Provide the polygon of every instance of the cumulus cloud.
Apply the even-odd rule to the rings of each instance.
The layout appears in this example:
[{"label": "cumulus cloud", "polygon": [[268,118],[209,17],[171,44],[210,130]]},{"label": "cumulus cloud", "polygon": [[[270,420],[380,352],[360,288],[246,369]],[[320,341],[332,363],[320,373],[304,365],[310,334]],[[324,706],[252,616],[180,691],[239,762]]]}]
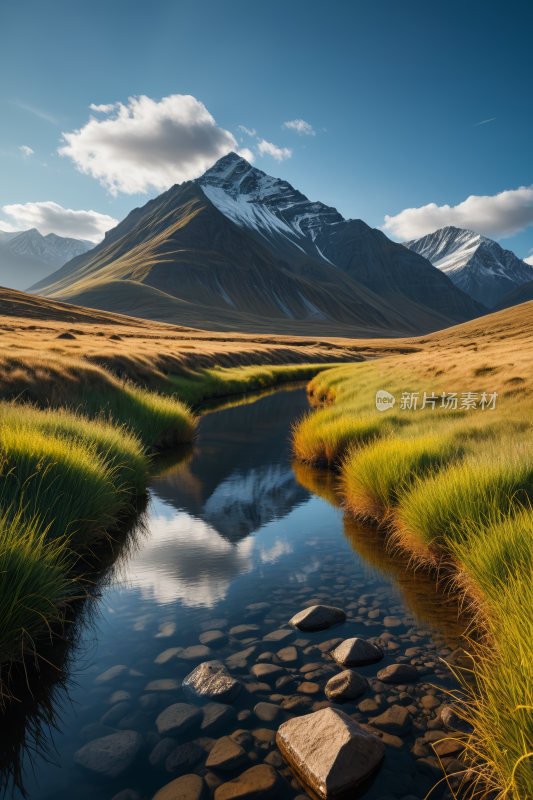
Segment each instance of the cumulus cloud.
[{"label": "cumulus cloud", "polygon": [[294,130],[301,136],[303,134],[315,136],[316,134],[311,125],[303,120],[301,119],[296,119],[294,120],[283,123],[282,128]]},{"label": "cumulus cloud", "polygon": [[112,112],[117,104],[102,104],[98,105],[91,103],[89,108],[99,113],[104,113],[108,114]]},{"label": "cumulus cloud", "polygon": [[218,126],[212,116],[201,102],[189,95],[171,95],[158,101],[145,96],[131,97],[126,105],[117,102],[115,112],[102,121],[93,117],[81,128],[70,133],[63,133],[63,144],[58,150],[60,155],[70,158],[80,171],[95,178],[115,196],[120,192],[128,194],[143,193],[153,189],[162,191],[175,183],[196,178],[228,152],[235,151],[251,162],[255,159],[249,149],[238,151],[237,141],[230,132]]},{"label": "cumulus cloud", "polygon": [[25,146],[20,146],[19,148],[22,152],[24,156],[28,156],[35,153],[34,152],[30,147],[23,145]]},{"label": "cumulus cloud", "polygon": [[292,156],[292,150],[288,148],[280,148],[273,144],[261,139],[257,147],[260,154],[262,157],[265,153],[270,155],[279,162]]},{"label": "cumulus cloud", "polygon": [[492,238],[503,238],[511,236],[533,224],[533,186],[504,191],[492,196],[471,196],[453,208],[448,205],[438,206],[434,203],[418,208],[408,208],[394,216],[385,216],[385,223],[380,228],[400,239],[407,240],[418,238],[433,232],[438,229],[447,226],[469,229]]},{"label": "cumulus cloud", "polygon": [[241,125],[237,127],[245,133],[251,137],[257,136],[256,135],[256,130],[254,129],[250,130],[245,127]]},{"label": "cumulus cloud", "polygon": [[523,259],[525,262],[526,263],[532,266],[533,266],[533,256],[528,257]]},{"label": "cumulus cloud", "polygon": [[1,223],[5,230],[6,225],[13,230],[18,230],[22,225],[25,230],[34,227],[43,235],[54,233],[60,236],[82,239],[98,242],[102,240],[106,231],[117,225],[118,221],[110,216],[91,211],[65,209],[55,202],[47,201],[45,202],[7,205],[2,208],[4,212],[15,220],[18,227],[14,227],[9,223]]}]

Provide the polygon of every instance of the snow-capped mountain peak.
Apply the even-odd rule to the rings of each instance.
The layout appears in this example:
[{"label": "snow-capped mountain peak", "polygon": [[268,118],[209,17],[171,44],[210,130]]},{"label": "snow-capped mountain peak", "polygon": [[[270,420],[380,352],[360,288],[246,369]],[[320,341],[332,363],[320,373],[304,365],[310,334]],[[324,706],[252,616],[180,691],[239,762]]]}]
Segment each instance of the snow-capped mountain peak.
[{"label": "snow-capped mountain peak", "polygon": [[516,287],[533,279],[533,268],[509,250],[504,249],[495,241],[471,230],[447,226],[421,238],[403,243],[405,247],[425,257],[436,267],[445,272],[457,286],[472,297],[490,308]]}]

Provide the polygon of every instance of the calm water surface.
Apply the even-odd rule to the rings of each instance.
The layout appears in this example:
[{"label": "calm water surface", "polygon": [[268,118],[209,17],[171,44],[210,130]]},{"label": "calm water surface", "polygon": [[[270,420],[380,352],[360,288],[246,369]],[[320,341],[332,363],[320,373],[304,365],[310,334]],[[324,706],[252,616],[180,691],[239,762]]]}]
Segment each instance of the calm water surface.
[{"label": "calm water surface", "polygon": [[[334,662],[303,650],[332,638],[385,636],[386,658],[378,665],[359,670],[370,679],[409,648],[421,647],[419,664],[431,662],[431,652],[446,656],[458,643],[459,629],[454,620],[454,610],[419,577],[414,579],[384,553],[380,538],[344,519],[334,492],[332,476],[290,463],[290,424],[309,408],[304,388],[280,391],[252,402],[209,413],[202,418],[197,446],[167,455],[156,463],[144,525],[132,535],[132,544],[118,558],[112,582],[102,593],[97,628],[88,625],[82,637],[83,648],[70,667],[75,681],[55,735],[55,764],[39,757],[32,768],[27,758],[25,788],[32,800],[71,800],[75,798],[112,798],[124,789],[133,789],[144,800],[179,775],[151,765],[148,757],[158,741],[154,719],[168,705],[186,700],[171,681],[185,677],[201,659],[158,659],[167,649],[197,646],[201,632],[213,629],[226,633],[241,623],[259,626],[247,635],[230,636],[213,657],[225,658],[250,646],[269,632],[281,628],[311,598],[347,609],[350,619],[337,629],[315,634],[297,634],[299,661],[285,665],[298,674],[303,663],[321,661],[334,668]],[[74,766],[73,755],[90,740],[109,733],[99,721],[121,701],[128,704],[104,719],[106,727],[135,729],[142,734],[146,745],[132,772],[110,783],[94,783]],[[385,765],[366,799],[423,797],[436,781],[421,770],[410,750],[434,714],[419,709],[418,728],[388,744]],[[256,733],[247,768],[276,752],[267,735],[257,735],[257,729],[275,730],[288,713],[281,710],[276,721],[259,720],[252,710],[259,701],[284,702],[273,686],[268,693],[253,694],[243,689],[234,706],[239,716],[201,738],[200,730],[191,729],[178,743],[196,740],[208,751],[214,739],[242,728]],[[428,686],[453,687],[437,657],[416,686],[411,708],[429,691],[440,700],[445,696]],[[379,686],[360,699],[381,698],[379,711],[361,713],[356,702],[343,708],[365,723],[399,698],[394,686],[381,691]],[[247,616],[246,605],[267,601],[271,608],[256,619]],[[99,675],[120,664],[125,668],[113,681],[94,684]],[[245,680],[260,651],[281,649],[261,645],[247,667],[232,671]],[[309,708],[323,701],[326,679],[316,679],[321,689],[308,699]],[[287,783],[282,796],[293,797],[303,792]],[[205,774],[204,758],[185,771]],[[384,616],[395,616],[396,626],[384,628]],[[368,619],[369,608],[380,609],[376,619]],[[442,784],[430,797],[442,798]]]}]

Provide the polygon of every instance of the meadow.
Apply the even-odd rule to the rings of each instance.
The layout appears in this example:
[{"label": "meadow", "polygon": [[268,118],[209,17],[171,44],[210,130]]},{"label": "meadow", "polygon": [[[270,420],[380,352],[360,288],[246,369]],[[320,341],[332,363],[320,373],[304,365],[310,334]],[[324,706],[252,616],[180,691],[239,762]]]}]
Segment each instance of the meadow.
[{"label": "meadow", "polygon": [[[526,317],[530,307],[522,306],[418,340],[425,347],[417,353],[362,364],[346,365],[319,374],[307,387],[315,410],[294,425],[293,445],[296,458],[310,465],[331,467],[337,472],[337,485],[346,511],[382,534],[390,551],[407,559],[412,569],[425,570],[469,607],[475,618],[476,681],[469,683],[470,700],[459,713],[475,727],[469,742],[471,763],[482,785],[495,791],[498,798],[533,797],[533,702],[532,694],[533,646],[533,450],[531,443],[533,424],[533,382],[531,372],[531,325]],[[386,411],[376,410],[376,393],[385,389],[397,399]]]}]

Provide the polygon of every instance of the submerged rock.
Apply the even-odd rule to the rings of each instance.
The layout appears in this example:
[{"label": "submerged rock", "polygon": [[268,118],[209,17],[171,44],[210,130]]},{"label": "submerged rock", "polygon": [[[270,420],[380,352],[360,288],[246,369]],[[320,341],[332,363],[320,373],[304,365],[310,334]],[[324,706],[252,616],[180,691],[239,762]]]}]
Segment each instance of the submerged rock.
[{"label": "submerged rock", "polygon": [[206,763],[206,767],[221,770],[233,770],[245,763],[249,760],[247,752],[236,742],[227,735],[219,739],[209,754]]},{"label": "submerged rock", "polygon": [[336,702],[346,702],[356,699],[364,694],[368,689],[368,681],[362,676],[354,670],[346,670],[331,678],[327,683],[325,688],[325,692],[327,699]]},{"label": "submerged rock", "polygon": [[163,787],[154,795],[153,800],[208,800],[209,794],[206,783],[200,776],[193,774],[189,774],[174,780],[170,783]]},{"label": "submerged rock", "polygon": [[128,667],[124,665],[116,665],[106,671],[100,675],[93,681],[96,686],[106,683],[118,677],[128,670]]},{"label": "submerged rock", "polygon": [[[216,789],[214,795],[214,800],[253,800],[257,798],[263,800],[270,800],[279,796],[281,782],[276,771],[271,765],[261,764],[252,767],[234,779],[223,784]],[[164,800],[156,796],[155,800]]]},{"label": "submerged rock", "polygon": [[149,763],[156,768],[164,767],[165,762],[169,755],[175,750],[178,745],[178,741],[174,738],[166,737],[157,743],[149,755]]},{"label": "submerged rock", "polygon": [[204,748],[192,742],[188,742],[177,746],[166,759],[165,765],[167,772],[178,775],[182,775],[188,772],[205,754]]},{"label": "submerged rock", "polygon": [[202,663],[186,676],[182,685],[187,695],[194,699],[203,701],[214,700],[224,703],[231,703],[236,699],[240,691],[241,683],[230,674],[226,666],[219,660],[213,660]]},{"label": "submerged rock", "polygon": [[332,708],[326,708],[311,714],[290,720],[281,725],[277,733],[276,742],[283,758],[302,782],[308,786],[323,800],[339,797],[359,787],[369,789],[382,764],[385,754],[385,746],[379,737],[367,731],[342,711]]},{"label": "submerged rock", "polygon": [[353,638],[345,640],[330,653],[337,663],[343,666],[352,667],[371,665],[380,661],[384,658],[384,654],[378,647],[363,639],[359,638]]},{"label": "submerged rock", "polygon": [[377,717],[372,718],[371,723],[374,726],[389,733],[402,735],[410,731],[412,726],[412,721],[410,713],[404,706],[396,705],[391,705],[384,713]]},{"label": "submerged rock", "polygon": [[170,706],[160,713],[156,720],[156,725],[159,735],[165,737],[183,734],[186,730],[199,721],[202,716],[202,709],[187,703],[178,703]]},{"label": "submerged rock", "polygon": [[327,629],[333,625],[344,623],[346,620],[346,613],[341,609],[334,607],[322,605],[315,605],[301,611],[292,618],[289,623],[291,626],[303,631],[318,631]]},{"label": "submerged rock", "polygon": [[266,682],[274,681],[286,674],[285,668],[274,664],[262,663],[252,666],[251,673],[260,681],[268,681]]},{"label": "submerged rock", "polygon": [[398,683],[396,684],[411,682],[418,680],[419,676],[419,672],[414,666],[406,664],[392,664],[378,672],[377,675],[378,680],[384,683]]},{"label": "submerged rock", "polygon": [[229,705],[215,702],[211,702],[203,707],[203,719],[200,728],[203,735],[210,734],[224,724],[229,724],[235,718],[236,714],[235,709]]},{"label": "submerged rock", "polygon": [[74,754],[74,763],[83,770],[101,778],[112,779],[116,778],[132,766],[137,755],[143,746],[144,742],[140,734],[133,731],[123,731],[90,742],[83,747]]},{"label": "submerged rock", "polygon": [[457,714],[453,707],[445,707],[442,711],[440,716],[443,723],[448,727],[456,731],[467,734],[472,734],[474,730],[472,726]]}]

